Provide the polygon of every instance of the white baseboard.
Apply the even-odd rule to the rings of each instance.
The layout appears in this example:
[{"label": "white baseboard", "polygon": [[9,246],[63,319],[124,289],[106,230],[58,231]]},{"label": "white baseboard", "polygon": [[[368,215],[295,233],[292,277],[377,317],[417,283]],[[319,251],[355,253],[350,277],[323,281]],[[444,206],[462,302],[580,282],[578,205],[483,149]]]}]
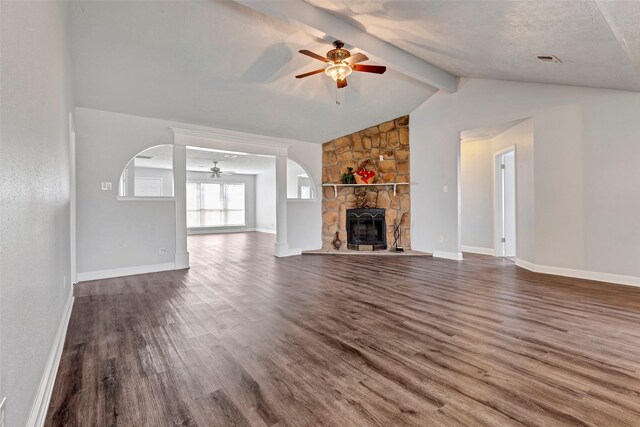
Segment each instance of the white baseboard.
[{"label": "white baseboard", "polygon": [[187,233],[188,235],[211,234],[239,233],[252,232],[257,230],[255,228],[237,227],[233,227],[225,228],[227,227],[219,228],[208,228],[205,227],[201,228],[196,228],[188,229]]},{"label": "white baseboard", "polygon": [[609,273],[596,272],[543,265],[539,265],[520,259],[516,259],[516,265],[534,272],[561,276],[612,283],[640,287],[640,277],[629,276]]},{"label": "white baseboard", "polygon": [[64,310],[47,362],[31,411],[26,427],[43,427],[48,410],[53,389],[64,345],[67,328],[72,310],[74,299],[71,295]]},{"label": "white baseboard", "polygon": [[472,253],[477,254],[481,254],[494,256],[496,251],[492,248],[477,247],[471,246],[463,246],[465,245],[461,246],[461,251],[464,252]]},{"label": "white baseboard", "polygon": [[284,257],[300,255],[302,254],[302,250],[299,248],[289,248],[288,245],[281,245],[277,243],[275,245],[274,251],[274,255],[277,257]]},{"label": "white baseboard", "polygon": [[133,275],[173,270],[175,269],[175,263],[167,263],[124,268],[77,273],[78,282],[96,280]]},{"label": "white baseboard", "polygon": [[435,258],[440,258],[454,260],[462,260],[463,258],[462,253],[460,252],[456,252],[458,253],[443,251],[437,250],[433,250],[432,256]]},{"label": "white baseboard", "polygon": [[264,233],[272,234],[276,234],[276,230],[270,229],[259,228],[255,228],[254,231]]},{"label": "white baseboard", "polygon": [[197,229],[198,228],[188,230],[187,235],[210,234],[214,234],[235,233],[258,232],[272,234],[276,234],[276,230],[271,229],[257,228],[222,228],[218,229],[214,228],[209,228]]}]

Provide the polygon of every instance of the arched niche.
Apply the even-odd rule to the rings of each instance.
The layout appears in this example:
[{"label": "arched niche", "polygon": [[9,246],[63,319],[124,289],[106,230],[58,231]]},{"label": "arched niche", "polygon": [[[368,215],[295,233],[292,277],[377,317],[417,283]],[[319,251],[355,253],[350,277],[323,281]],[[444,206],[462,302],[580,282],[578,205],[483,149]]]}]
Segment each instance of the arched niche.
[{"label": "arched niche", "polygon": [[147,149],[139,153],[130,160],[122,172],[119,180],[118,193],[119,200],[151,200],[160,198],[165,199],[170,199],[174,197],[173,151],[174,151],[173,145],[169,144],[155,146]]},{"label": "arched niche", "polygon": [[287,200],[315,200],[315,188],[313,180],[311,176],[304,167],[291,158],[287,158]]}]

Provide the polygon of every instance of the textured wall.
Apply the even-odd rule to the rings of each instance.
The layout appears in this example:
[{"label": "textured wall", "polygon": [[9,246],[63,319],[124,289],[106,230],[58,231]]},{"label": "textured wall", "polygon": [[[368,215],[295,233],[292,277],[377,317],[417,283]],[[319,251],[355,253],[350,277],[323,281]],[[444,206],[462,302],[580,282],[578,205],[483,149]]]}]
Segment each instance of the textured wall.
[{"label": "textured wall", "polygon": [[70,200],[68,115],[73,109],[73,95],[70,82],[70,63],[65,32],[67,3],[63,2],[1,2],[0,6],[1,24],[1,107],[0,182],[1,186],[0,257],[0,398],[6,397],[6,427],[26,425],[65,308],[71,296],[70,275]]},{"label": "textured wall", "polygon": [[[342,175],[347,172],[347,167],[353,167],[355,172],[367,159],[376,174],[373,183],[410,183],[409,144],[409,116],[404,116],[328,142],[323,145],[323,183],[341,183]],[[346,250],[346,209],[361,207],[364,203],[369,207],[386,208],[385,217],[387,228],[387,244],[390,249],[393,243],[393,222],[406,214],[401,227],[401,244],[406,248],[410,248],[410,208],[411,204],[409,186],[397,186],[397,195],[393,195],[393,187],[350,187],[340,188],[336,198],[333,187],[324,187],[323,192],[323,223],[322,227],[323,247],[330,248],[337,230],[340,234],[340,239],[345,243],[340,250]]]},{"label": "textured wall", "polygon": [[[77,268],[80,273],[122,268],[169,263],[174,261],[175,247],[175,203],[172,199],[160,201],[120,201],[116,199],[118,182],[123,169],[135,155],[149,147],[162,144],[173,144],[173,134],[169,127],[175,123],[83,108],[76,108],[77,132]],[[113,182],[113,191],[101,191],[101,181]],[[160,255],[159,248],[165,248],[165,254]]]}]

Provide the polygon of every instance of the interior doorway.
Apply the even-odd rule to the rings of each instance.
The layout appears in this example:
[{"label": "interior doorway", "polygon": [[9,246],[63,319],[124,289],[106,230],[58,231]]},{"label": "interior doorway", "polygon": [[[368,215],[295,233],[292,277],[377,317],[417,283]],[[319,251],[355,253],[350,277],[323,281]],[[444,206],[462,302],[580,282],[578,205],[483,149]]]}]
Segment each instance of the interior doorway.
[{"label": "interior doorway", "polygon": [[495,154],[495,193],[495,228],[496,232],[495,241],[496,256],[503,257],[515,261],[516,257],[517,238],[516,233],[516,174],[515,147],[511,147]]}]

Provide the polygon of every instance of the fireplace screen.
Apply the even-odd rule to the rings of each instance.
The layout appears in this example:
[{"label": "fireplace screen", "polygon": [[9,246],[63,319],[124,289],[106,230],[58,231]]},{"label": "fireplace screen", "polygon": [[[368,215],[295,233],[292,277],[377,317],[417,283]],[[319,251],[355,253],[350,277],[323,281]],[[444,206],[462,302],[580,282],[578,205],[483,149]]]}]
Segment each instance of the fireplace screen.
[{"label": "fireplace screen", "polygon": [[386,239],[385,209],[347,209],[346,213],[347,231],[347,245],[348,249],[363,250],[387,249]]}]

